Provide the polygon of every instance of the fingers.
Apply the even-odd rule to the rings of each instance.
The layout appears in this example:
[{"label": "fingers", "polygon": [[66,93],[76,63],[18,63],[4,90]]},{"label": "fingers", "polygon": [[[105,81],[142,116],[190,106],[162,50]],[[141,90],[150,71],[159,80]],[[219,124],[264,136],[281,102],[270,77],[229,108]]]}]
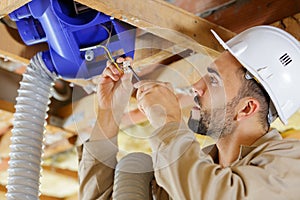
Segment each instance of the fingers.
[{"label": "fingers", "polygon": [[[101,84],[100,85],[104,84],[108,84],[112,83],[116,84],[118,81],[126,91],[132,91],[133,86],[132,81],[132,73],[131,71],[124,73],[120,72],[112,62],[108,60],[107,62],[107,66],[99,77],[97,77],[97,84]],[[116,62],[121,62],[128,61],[132,62],[132,59],[128,57],[124,58],[120,58],[122,57],[118,58]]]},{"label": "fingers", "polygon": [[[113,63],[109,60],[107,61],[105,70],[103,71],[102,76],[105,77],[110,77],[112,80],[117,81],[118,81],[121,76],[122,78],[123,72],[119,69],[123,67],[122,66],[121,64],[126,61],[129,61],[131,65],[132,63],[132,58],[128,57],[124,58],[123,57],[119,57],[118,59],[117,57],[116,63]],[[127,79],[131,77],[129,76],[125,76],[125,80],[127,77]],[[119,64],[117,67],[116,64]]]},{"label": "fingers", "polygon": [[106,68],[102,74],[102,79],[110,79],[114,81],[118,81],[120,77],[119,76],[118,74],[113,72],[108,68]]},{"label": "fingers", "polygon": [[[118,68],[117,69],[116,63],[118,63],[122,63],[127,60],[132,61],[132,59],[128,57],[124,58],[123,57],[119,57],[116,61],[117,62],[115,63],[110,62],[112,61],[108,60],[106,64],[106,68],[104,70],[102,74],[102,77],[105,78],[109,77],[110,78],[114,81],[118,81],[123,74],[121,70],[120,72]],[[101,79],[104,80],[106,79]]]},{"label": "fingers", "polygon": [[104,78],[109,78],[115,81],[118,81],[120,76],[120,73],[116,67],[109,61],[107,61],[107,65],[103,72],[102,71],[101,77]]},{"label": "fingers", "polygon": [[135,84],[134,86],[137,90],[136,98],[138,101],[142,99],[145,95],[149,93],[149,91],[155,87],[156,85],[157,87],[158,82],[150,81],[143,81],[145,80],[141,81]]},{"label": "fingers", "polygon": [[158,87],[164,87],[168,89],[173,92],[174,90],[171,84],[167,82],[153,81],[141,80],[143,81],[137,82],[138,83],[134,84],[134,87],[138,89],[137,91],[137,95],[136,96],[137,100],[139,100],[141,99],[153,89],[153,88]]},{"label": "fingers", "polygon": [[124,57],[120,57],[116,59],[116,62],[120,64],[124,62],[125,61],[130,61],[130,64],[132,64],[132,58],[131,57],[127,57],[123,58]]}]

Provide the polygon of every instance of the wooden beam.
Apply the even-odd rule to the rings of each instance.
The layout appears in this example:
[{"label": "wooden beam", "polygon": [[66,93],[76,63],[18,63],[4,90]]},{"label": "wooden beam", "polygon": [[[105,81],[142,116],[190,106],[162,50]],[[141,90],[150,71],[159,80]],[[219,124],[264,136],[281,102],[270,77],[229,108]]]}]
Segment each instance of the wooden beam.
[{"label": "wooden beam", "polygon": [[48,49],[48,45],[46,44],[39,44],[31,46],[26,46],[23,42],[19,35],[18,31],[14,29],[8,27],[2,23],[0,23],[0,36],[1,34],[0,41],[0,56],[2,57],[6,57],[11,60],[15,61],[20,62],[26,65],[29,64],[29,60],[38,52],[43,51]]},{"label": "wooden beam", "polygon": [[[106,1],[97,0],[93,1],[84,0],[80,0],[80,2],[120,19],[135,26],[140,27],[145,30],[153,33],[159,36],[186,48],[190,48],[198,52],[208,51],[212,54],[215,54],[215,50],[219,52],[223,50],[218,43],[212,36],[210,32],[211,28],[217,31],[223,39],[228,39],[234,35],[233,33],[218,26],[208,22],[194,15],[172,5],[159,0],[148,0],[142,3],[137,0],[129,0],[132,2],[126,2],[114,0]],[[25,64],[28,64],[30,58],[38,52],[48,49],[47,44],[41,44],[30,46],[26,46],[22,41],[17,31],[8,27],[3,24],[0,24],[0,41],[1,45],[0,50],[0,56],[10,58],[8,59],[19,61]],[[0,8],[7,11],[11,12],[13,8],[17,9],[17,6],[11,7],[10,1],[4,1]],[[23,5],[26,1],[19,1],[14,5]],[[157,16],[157,8],[161,15]],[[127,7],[123,7],[126,3]],[[149,7],[145,6],[147,3]],[[196,40],[199,44],[195,43]],[[9,7],[5,7],[6,4]],[[150,6],[153,9],[149,9]]]},{"label": "wooden beam", "polygon": [[288,32],[292,35],[297,39],[300,41],[300,13],[294,15],[283,19],[272,24],[271,25],[275,26],[284,30]]},{"label": "wooden beam", "polygon": [[19,82],[20,82],[22,78],[21,75],[10,72],[1,68],[0,69],[0,83],[1,89],[0,98],[1,104],[4,104],[5,106],[2,105],[0,106],[2,109],[7,108],[7,111],[12,111],[13,108],[13,110],[15,109],[10,106],[13,105],[16,103],[15,97],[16,99],[17,94],[17,90],[19,87]]},{"label": "wooden beam", "polygon": [[3,16],[8,14],[20,7],[31,1],[32,0],[1,0],[0,7],[0,16]]},{"label": "wooden beam", "polygon": [[212,13],[212,15],[204,18],[223,27],[224,27],[234,32],[238,33],[246,29],[256,25],[270,24],[279,20],[283,18],[288,17],[300,12],[300,0],[240,0],[226,8],[218,10]]},{"label": "wooden beam", "polygon": [[201,14],[205,12],[209,12],[210,11],[221,7],[229,4],[234,1],[232,0],[200,0],[202,1],[196,0],[175,0],[170,2],[173,4],[189,12],[196,14]]},{"label": "wooden beam", "polygon": [[10,102],[0,99],[0,110],[3,110],[14,113],[15,111],[14,103]]},{"label": "wooden beam", "polygon": [[152,79],[155,77],[154,79],[165,82],[170,82],[174,88],[183,88],[191,86],[192,84],[200,79],[206,71],[206,67],[210,65],[212,63],[215,58],[208,55],[200,54],[193,54],[170,64],[157,69],[154,73],[150,74],[149,75],[148,79]]},{"label": "wooden beam", "polygon": [[114,0],[75,0],[85,5],[135,26],[175,43],[180,46],[186,47],[198,52],[205,52],[207,51],[212,54],[223,51],[223,49],[211,34],[210,29],[214,29],[225,40],[227,40],[234,36],[234,33],[219,26],[207,21],[173,5],[161,0],[128,0],[124,1]]},{"label": "wooden beam", "polygon": [[[166,49],[174,45],[174,43],[147,32],[144,32],[146,33],[136,35],[135,46],[135,51],[134,60],[137,61],[137,60],[140,61],[144,59],[148,58],[160,52],[161,51]],[[141,29],[136,29],[139,30]]]},{"label": "wooden beam", "polygon": [[78,178],[78,174],[77,171],[71,171],[73,170],[58,168],[50,165],[46,166],[48,165],[43,165],[43,170],[47,170],[53,172],[67,176],[71,178],[77,179]]},{"label": "wooden beam", "polygon": [[148,73],[154,65],[162,64],[166,64],[166,61],[179,54],[187,50],[186,48],[183,48],[171,42],[150,33],[146,33],[144,34],[139,36],[136,40],[135,51],[135,55],[133,65],[133,67],[140,76],[142,76]]}]

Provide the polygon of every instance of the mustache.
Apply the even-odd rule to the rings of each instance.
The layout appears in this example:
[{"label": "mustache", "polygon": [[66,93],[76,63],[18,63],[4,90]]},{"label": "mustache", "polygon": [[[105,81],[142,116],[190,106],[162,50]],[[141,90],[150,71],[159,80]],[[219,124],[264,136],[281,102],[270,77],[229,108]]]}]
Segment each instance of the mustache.
[{"label": "mustache", "polygon": [[201,107],[200,97],[201,96],[197,95],[194,97],[194,101],[196,104],[197,105],[200,107]]}]

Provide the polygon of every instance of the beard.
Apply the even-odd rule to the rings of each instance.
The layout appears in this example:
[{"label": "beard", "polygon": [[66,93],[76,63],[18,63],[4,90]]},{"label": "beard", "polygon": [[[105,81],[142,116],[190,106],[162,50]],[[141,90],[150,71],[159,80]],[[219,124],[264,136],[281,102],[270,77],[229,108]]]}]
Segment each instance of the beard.
[{"label": "beard", "polygon": [[[234,131],[236,127],[236,123],[234,119],[234,108],[237,104],[237,100],[233,99],[231,102],[227,103],[227,105],[216,108],[213,108],[209,110],[205,109],[202,109],[198,110],[197,117],[193,117],[192,112],[191,110],[191,114],[188,121],[188,125],[191,130],[196,133],[203,135],[212,137],[214,139],[218,139],[230,134]],[[195,102],[200,106],[199,97],[195,97]]]}]

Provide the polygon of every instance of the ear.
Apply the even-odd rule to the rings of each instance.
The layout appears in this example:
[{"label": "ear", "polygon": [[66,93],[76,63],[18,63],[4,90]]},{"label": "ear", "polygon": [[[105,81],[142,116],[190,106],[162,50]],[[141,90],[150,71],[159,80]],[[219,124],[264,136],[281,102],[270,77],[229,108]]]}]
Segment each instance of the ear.
[{"label": "ear", "polygon": [[259,111],[260,105],[259,101],[257,99],[253,98],[245,98],[240,101],[240,104],[238,112],[236,116],[236,120],[239,121],[246,119],[253,116]]}]

